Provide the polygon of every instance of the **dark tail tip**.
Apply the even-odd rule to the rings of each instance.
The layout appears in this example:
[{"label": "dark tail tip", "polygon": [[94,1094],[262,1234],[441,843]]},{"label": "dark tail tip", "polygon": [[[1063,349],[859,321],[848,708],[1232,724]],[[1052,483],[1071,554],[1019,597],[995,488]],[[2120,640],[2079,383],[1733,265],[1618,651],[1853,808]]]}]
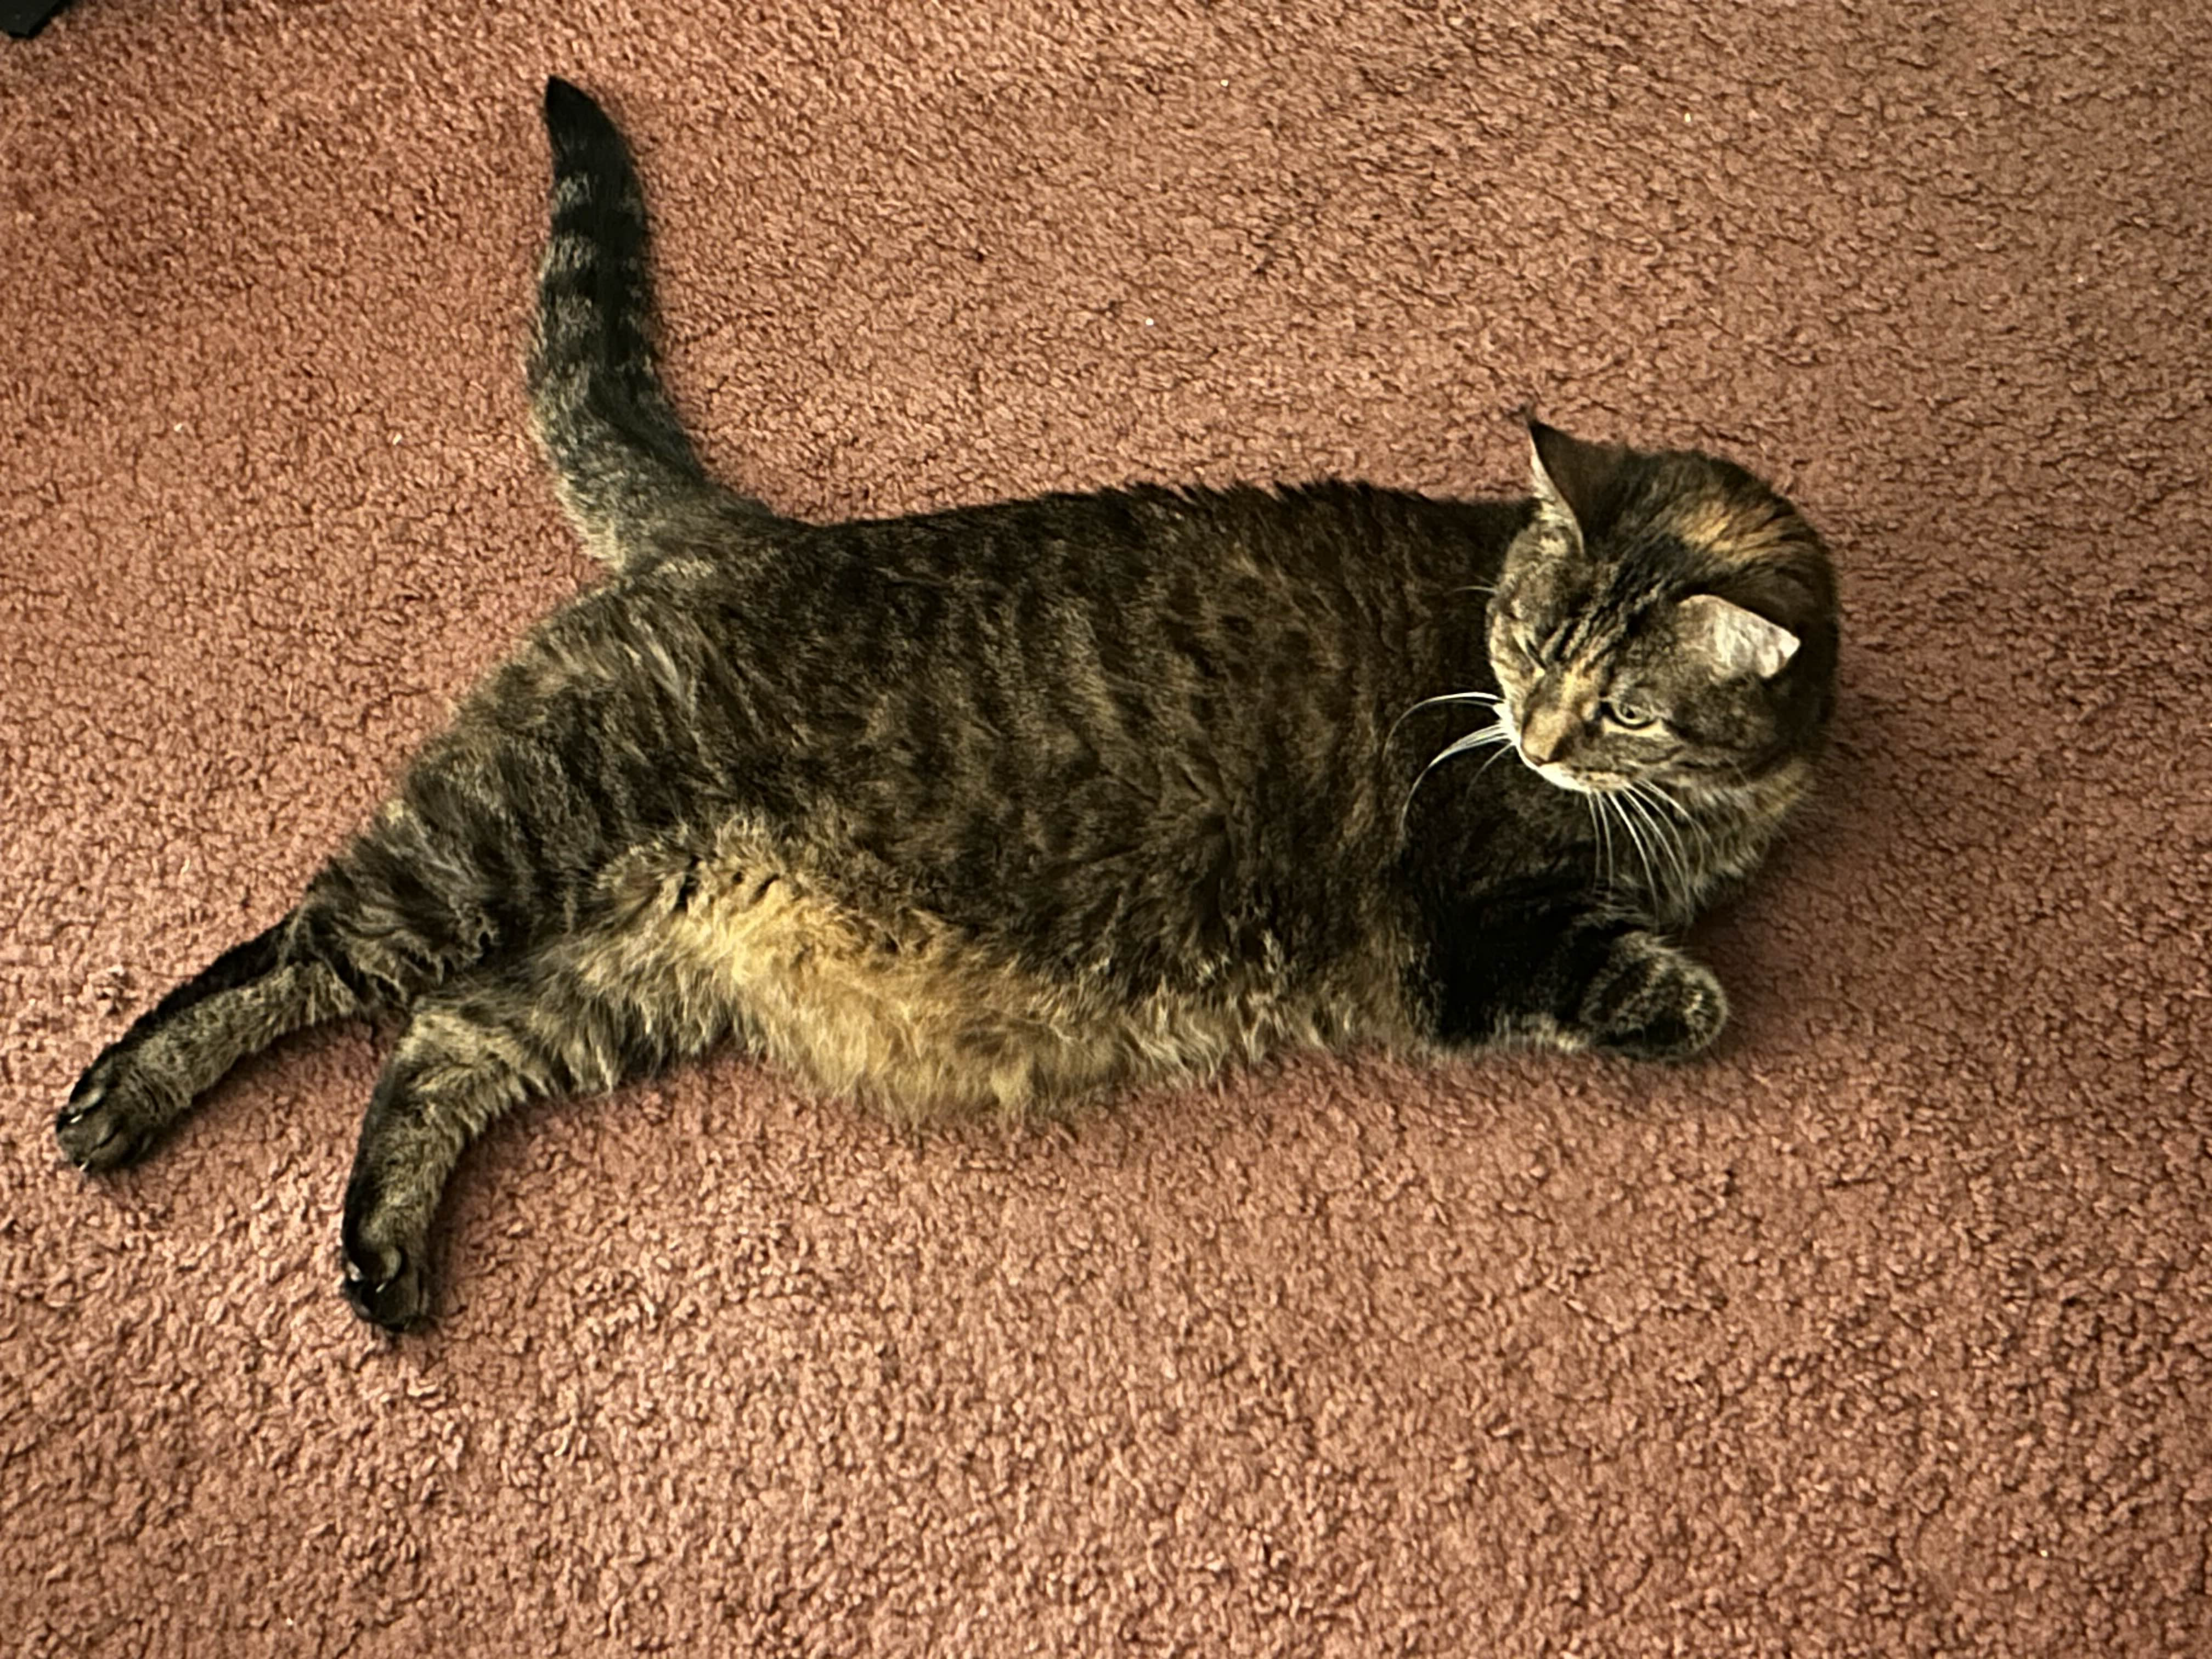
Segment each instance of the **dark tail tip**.
[{"label": "dark tail tip", "polygon": [[548,131],[556,147],[566,154],[599,141],[618,137],[615,127],[600,106],[585,91],[559,76],[551,76],[546,81],[544,104],[544,118]]},{"label": "dark tail tip", "polygon": [[544,89],[544,112],[549,124],[573,121],[578,115],[597,112],[597,106],[591,97],[573,83],[556,75],[548,78]]}]

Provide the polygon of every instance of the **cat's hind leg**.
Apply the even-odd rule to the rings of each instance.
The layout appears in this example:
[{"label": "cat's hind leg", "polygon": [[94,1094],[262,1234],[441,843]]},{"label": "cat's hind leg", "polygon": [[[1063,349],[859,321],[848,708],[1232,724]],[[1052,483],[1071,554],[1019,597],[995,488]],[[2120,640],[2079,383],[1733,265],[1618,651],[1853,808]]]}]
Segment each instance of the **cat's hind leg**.
[{"label": "cat's hind leg", "polygon": [[100,1054],[80,1077],[54,1124],[60,1147],[73,1163],[88,1170],[108,1170],[133,1161],[236,1063],[305,1025],[358,1012],[360,999],[305,936],[297,911],[258,935],[226,951],[198,975],[172,991]]},{"label": "cat's hind leg", "polygon": [[626,1006],[589,988],[573,967],[552,952],[477,973],[419,999],[367,1108],[345,1201],[343,1230],[345,1294],[362,1316],[389,1330],[403,1330],[427,1316],[433,1295],[427,1262],[428,1238],[446,1187],[466,1148],[506,1111],[532,1097],[598,1092],[658,1068],[678,1052],[696,1052],[702,1041],[685,1042],[678,1049],[652,1036]]},{"label": "cat's hind leg", "polygon": [[416,833],[416,821],[404,811],[387,811],[378,824],[318,873],[297,908],[271,928],[227,951],[136,1020],[81,1076],[55,1122],[57,1138],[69,1159],[89,1171],[113,1168],[137,1159],[237,1063],[295,1030],[326,1019],[408,1007],[416,995],[474,966],[495,944],[495,930],[469,897],[472,889],[441,845]]}]

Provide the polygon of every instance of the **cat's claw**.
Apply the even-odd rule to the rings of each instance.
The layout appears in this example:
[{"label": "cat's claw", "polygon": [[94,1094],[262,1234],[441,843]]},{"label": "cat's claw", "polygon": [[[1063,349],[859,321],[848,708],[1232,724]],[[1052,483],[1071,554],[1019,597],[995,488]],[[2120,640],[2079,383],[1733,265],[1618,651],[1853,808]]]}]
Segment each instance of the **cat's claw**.
[{"label": "cat's claw", "polygon": [[374,1242],[375,1229],[349,1217],[343,1230],[342,1292],[360,1317],[389,1332],[398,1333],[422,1323],[428,1313],[429,1287],[420,1249],[410,1249],[398,1243]]},{"label": "cat's claw", "polygon": [[55,1116],[54,1133],[64,1155],[79,1169],[93,1173],[116,1168],[133,1161],[145,1151],[157,1134],[164,1116],[148,1090],[129,1068],[126,1055],[112,1048],[96,1060],[73,1087],[68,1104]]},{"label": "cat's claw", "polygon": [[386,1275],[374,1278],[349,1259],[341,1288],[347,1300],[362,1318],[395,1334],[419,1325],[428,1314],[428,1291],[420,1268],[414,1260],[395,1250],[399,1264]]}]

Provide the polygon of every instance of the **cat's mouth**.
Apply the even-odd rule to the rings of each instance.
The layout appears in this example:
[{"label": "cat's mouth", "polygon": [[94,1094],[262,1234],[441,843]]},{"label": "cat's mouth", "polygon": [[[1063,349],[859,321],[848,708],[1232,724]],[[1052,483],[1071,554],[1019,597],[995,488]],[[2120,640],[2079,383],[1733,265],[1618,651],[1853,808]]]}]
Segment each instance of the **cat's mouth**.
[{"label": "cat's mouth", "polygon": [[1547,782],[1572,792],[1595,794],[1609,793],[1616,786],[1601,784],[1577,775],[1568,769],[1557,763],[1540,764],[1530,763],[1533,770]]},{"label": "cat's mouth", "polygon": [[1636,781],[1627,775],[1609,771],[1580,771],[1559,763],[1539,764],[1530,762],[1522,755],[1523,763],[1547,781],[1571,792],[1601,796],[1630,793]]}]

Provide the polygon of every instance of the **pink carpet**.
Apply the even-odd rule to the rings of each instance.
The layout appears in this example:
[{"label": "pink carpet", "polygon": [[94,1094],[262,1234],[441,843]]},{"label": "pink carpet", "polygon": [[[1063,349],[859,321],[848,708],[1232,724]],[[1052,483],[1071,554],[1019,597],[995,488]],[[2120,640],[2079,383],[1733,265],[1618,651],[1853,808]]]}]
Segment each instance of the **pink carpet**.
[{"label": "pink carpet", "polygon": [[[2207,918],[2212,912],[2212,40],[2201,5],[1411,3],[846,0],[805,5],[78,0],[32,43],[0,42],[0,1647],[31,1655],[2200,1655],[2212,1652],[2212,1170]],[[589,578],[526,441],[520,374],[545,200],[538,92],[550,70],[591,87],[631,131],[656,215],[672,386],[719,468],[786,509],[883,513],[1131,478],[1366,477],[1447,491],[1513,486],[1519,402],[1589,435],[1706,443],[1776,476],[1830,537],[1846,576],[1845,691],[1827,793],[1758,891],[1705,932],[1740,1014],[1713,1058],[1677,1071],[1516,1056],[1427,1073],[1368,1060],[1295,1064],[1196,1092],[1146,1096],[1076,1134],[914,1143],[738,1060],[508,1121],[457,1178],[436,1329],[389,1346],[336,1295],[337,1201],[380,1045],[359,1027],[306,1036],[242,1071],[143,1170],[90,1183],[60,1165],[48,1124],[77,1069],[166,987],[274,917],[457,694],[540,611]]]}]

